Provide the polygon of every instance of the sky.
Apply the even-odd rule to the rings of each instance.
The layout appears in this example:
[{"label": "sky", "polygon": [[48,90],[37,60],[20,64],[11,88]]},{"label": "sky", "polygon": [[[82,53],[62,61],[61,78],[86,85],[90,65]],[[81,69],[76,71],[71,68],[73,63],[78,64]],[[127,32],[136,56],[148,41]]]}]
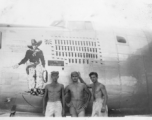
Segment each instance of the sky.
[{"label": "sky", "polygon": [[72,21],[91,21],[95,23],[99,23],[101,25],[114,26],[123,27],[148,28],[152,29],[152,0],[0,0],[0,23],[13,24],[29,25],[44,26],[49,26],[51,25],[53,21],[59,20]]}]

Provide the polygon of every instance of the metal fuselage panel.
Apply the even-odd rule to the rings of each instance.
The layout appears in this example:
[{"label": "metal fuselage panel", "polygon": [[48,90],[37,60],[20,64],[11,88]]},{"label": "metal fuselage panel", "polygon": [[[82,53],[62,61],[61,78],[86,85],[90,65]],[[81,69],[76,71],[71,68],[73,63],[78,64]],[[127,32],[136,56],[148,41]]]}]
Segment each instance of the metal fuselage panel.
[{"label": "metal fuselage panel", "polygon": [[[152,37],[149,32],[144,31],[132,30],[131,31],[127,30],[115,29],[95,31],[96,30],[67,30],[57,29],[55,30],[47,28],[29,28],[1,27],[0,30],[2,38],[1,40],[0,57],[1,55],[0,64],[0,108],[8,110],[15,104],[17,105],[17,110],[26,111],[41,112],[42,104],[42,97],[34,96],[29,95],[24,92],[28,90],[27,77],[25,69],[26,65],[22,65],[17,69],[13,69],[12,66],[19,62],[25,55],[26,50],[28,49],[26,46],[31,44],[31,39],[42,40],[43,42],[39,48],[43,51],[46,63],[46,68],[49,74],[52,71],[59,71],[59,77],[58,82],[64,84],[65,87],[71,83],[70,73],[73,71],[79,71],[82,77],[89,85],[91,81],[88,74],[93,71],[97,72],[99,76],[98,81],[104,84],[106,87],[108,95],[108,105],[109,111],[116,111],[120,112],[124,114],[136,114],[147,113],[151,112],[151,108],[152,104],[151,101],[152,97],[151,90],[151,75],[152,71],[151,60],[152,59],[151,55],[152,45],[151,46]],[[117,41],[117,36],[121,36],[125,38],[126,43],[122,43]],[[91,113],[92,102],[91,101],[86,112]],[[6,102],[7,98],[11,98],[11,102]],[[51,83],[50,74],[49,75],[49,80],[47,84]]]}]

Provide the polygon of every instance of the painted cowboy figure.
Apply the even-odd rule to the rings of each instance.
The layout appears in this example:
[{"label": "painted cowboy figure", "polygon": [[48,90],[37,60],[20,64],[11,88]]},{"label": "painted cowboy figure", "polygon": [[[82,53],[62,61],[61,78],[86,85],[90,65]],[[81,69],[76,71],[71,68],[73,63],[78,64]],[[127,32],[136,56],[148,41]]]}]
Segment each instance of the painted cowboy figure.
[{"label": "painted cowboy figure", "polygon": [[36,95],[40,94],[44,94],[43,90],[44,88],[43,74],[42,74],[45,68],[45,61],[44,56],[42,50],[41,51],[38,47],[42,44],[42,41],[38,41],[38,42],[34,39],[31,40],[31,44],[32,45],[28,46],[29,50],[27,50],[25,56],[18,64],[13,67],[18,69],[19,65],[27,63],[26,71],[28,75],[28,86],[30,90],[31,94]]}]

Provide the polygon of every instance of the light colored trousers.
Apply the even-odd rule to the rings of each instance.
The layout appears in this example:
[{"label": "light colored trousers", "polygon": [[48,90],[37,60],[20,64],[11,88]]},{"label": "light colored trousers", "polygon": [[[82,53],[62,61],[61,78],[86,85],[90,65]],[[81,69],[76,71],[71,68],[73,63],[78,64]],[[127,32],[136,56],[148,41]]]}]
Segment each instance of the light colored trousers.
[{"label": "light colored trousers", "polygon": [[103,105],[102,106],[103,100],[104,99],[99,98],[97,99],[93,102],[92,115],[92,117],[108,117],[108,108],[106,105],[106,111],[105,112],[101,112],[102,107]]},{"label": "light colored trousers", "polygon": [[[36,88],[43,89],[44,87],[43,74],[42,76],[43,72],[43,68],[41,64],[39,64],[35,67],[37,68],[31,67],[29,68],[28,83],[28,85],[29,89]],[[35,76],[37,77],[34,77]]]},{"label": "light colored trousers", "polygon": [[62,117],[62,106],[61,101],[51,102],[50,101],[48,102],[47,103],[45,115],[46,117],[50,117],[48,116],[53,117],[53,115],[56,117]]}]

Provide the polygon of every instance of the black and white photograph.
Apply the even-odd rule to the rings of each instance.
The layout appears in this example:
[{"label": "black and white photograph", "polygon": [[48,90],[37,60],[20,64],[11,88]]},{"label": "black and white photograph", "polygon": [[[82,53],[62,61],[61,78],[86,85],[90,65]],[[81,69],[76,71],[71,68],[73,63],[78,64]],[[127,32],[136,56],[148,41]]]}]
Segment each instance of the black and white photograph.
[{"label": "black and white photograph", "polygon": [[77,117],[96,118],[107,117],[111,118],[137,117],[152,117],[152,28],[152,0],[0,0],[0,117],[57,117],[70,118]]}]

